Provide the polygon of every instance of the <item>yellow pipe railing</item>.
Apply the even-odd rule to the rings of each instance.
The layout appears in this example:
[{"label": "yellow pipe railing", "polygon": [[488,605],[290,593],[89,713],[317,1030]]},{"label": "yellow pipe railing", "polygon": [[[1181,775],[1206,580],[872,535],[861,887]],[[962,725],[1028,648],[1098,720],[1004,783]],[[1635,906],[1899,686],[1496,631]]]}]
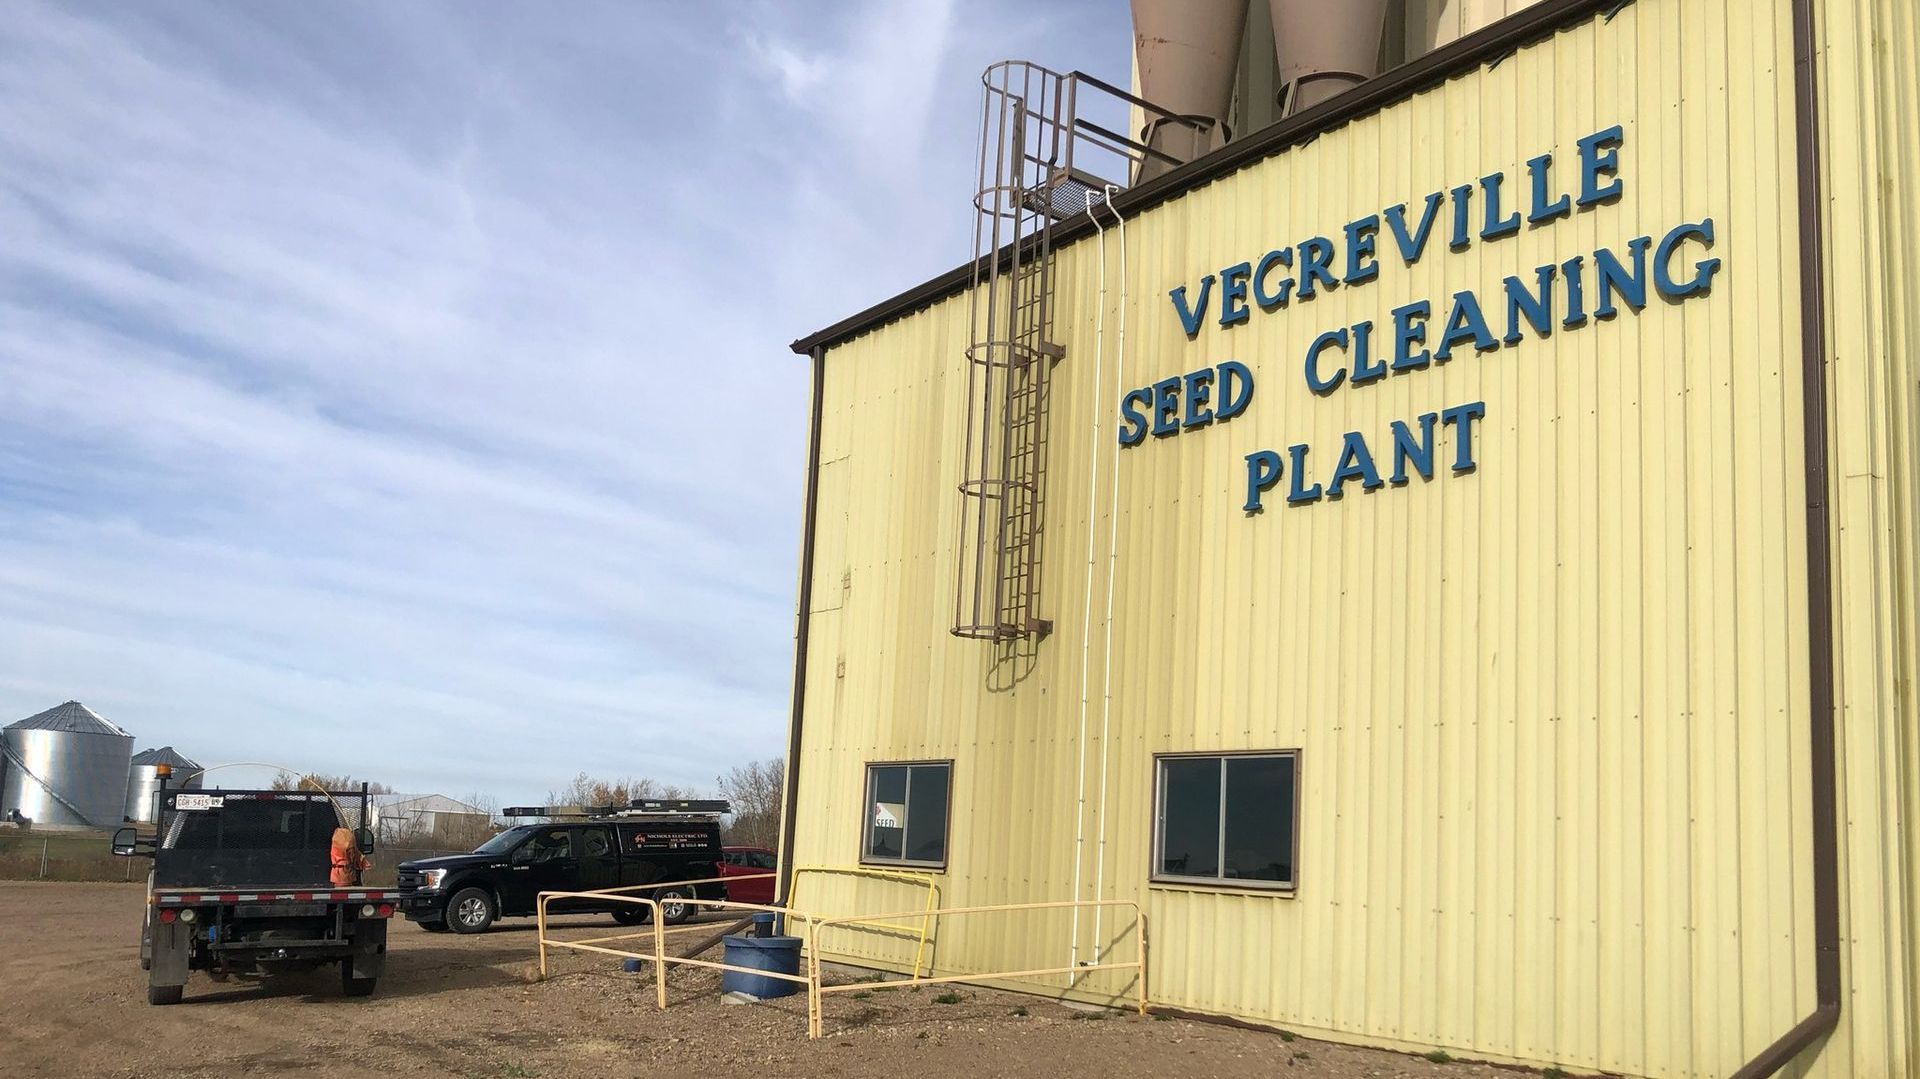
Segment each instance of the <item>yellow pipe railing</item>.
[{"label": "yellow pipe railing", "polygon": [[[544,891],[536,897],[536,917],[540,975],[543,981],[548,975],[547,949],[551,947],[572,949],[653,963],[657,1008],[667,1008],[665,973],[667,965],[675,964],[746,973],[811,986],[810,977],[666,954],[665,930],[660,901],[645,896],[627,895],[609,891],[568,892]],[[561,940],[548,935],[549,904],[556,899],[575,899],[606,900],[639,906],[650,913],[651,932],[618,934],[575,940]],[[797,917],[806,925],[808,939],[812,939],[814,919],[810,916],[771,906],[692,898],[680,901],[699,908],[772,913],[785,918]],[[637,952],[604,947],[609,944],[649,937],[654,938],[651,952]],[[679,884],[702,883],[706,881],[669,882]],[[635,886],[651,890],[659,885]]]},{"label": "yellow pipe railing", "polygon": [[[937,907],[938,883],[931,873],[852,866],[804,865],[794,868],[792,893],[788,897],[788,907],[793,906],[802,875],[810,873],[847,875],[889,880],[923,886],[926,890],[925,908],[921,913],[921,921],[913,968],[916,975],[922,968],[931,969],[925,962],[930,915]],[[849,918],[844,920],[836,920],[836,924],[873,924],[880,919]]]},{"label": "yellow pipe railing", "polygon": [[859,991],[868,987],[861,983],[827,986],[821,981],[819,931],[833,926],[913,918],[927,919],[948,915],[1091,907],[1126,907],[1134,910],[1138,957],[1130,961],[1008,971],[984,971],[936,977],[921,977],[917,965],[913,977],[891,983],[897,985],[914,985],[977,982],[991,978],[1025,978],[1067,973],[1076,974],[1108,969],[1137,969],[1136,1004],[1140,1016],[1147,1015],[1148,938],[1146,918],[1138,903],[1129,900],[1071,900],[934,909],[856,918],[821,919],[811,922],[807,944],[809,967],[809,1038],[820,1038],[822,1023],[822,998],[826,993]]},{"label": "yellow pipe railing", "polygon": [[[825,985],[821,977],[820,931],[841,926],[881,926],[911,929],[898,923],[911,920],[919,922],[919,939],[911,976],[894,984],[909,985],[940,984],[1072,974],[1076,976],[1100,970],[1135,969],[1136,1008],[1143,1017],[1147,1012],[1149,941],[1146,917],[1138,902],[1127,900],[1072,900],[937,908],[937,883],[930,874],[862,867],[802,866],[794,870],[794,892],[803,873],[856,875],[922,885],[927,889],[927,905],[921,909],[874,915],[822,919],[792,908],[792,895],[787,907],[698,898],[697,894],[678,901],[699,909],[769,913],[802,922],[809,972],[795,975],[665,953],[666,934],[712,927],[709,922],[666,929],[659,900],[629,893],[774,876],[770,873],[663,882],[589,891],[539,893],[536,902],[540,975],[548,977],[548,947],[566,948],[652,963],[658,1008],[666,1008],[665,970],[671,964],[747,973],[800,984],[808,989],[808,1037],[820,1038],[823,1022],[823,997],[830,993],[858,991],[864,984]],[[1137,946],[1135,960],[1006,971],[978,971],[937,977],[924,961],[930,926],[941,916],[1080,908],[1122,907],[1132,909]],[[571,940],[554,939],[548,935],[549,903],[564,899],[584,899],[637,905],[649,912],[650,930]],[[651,936],[652,952],[635,952],[606,946]]]}]

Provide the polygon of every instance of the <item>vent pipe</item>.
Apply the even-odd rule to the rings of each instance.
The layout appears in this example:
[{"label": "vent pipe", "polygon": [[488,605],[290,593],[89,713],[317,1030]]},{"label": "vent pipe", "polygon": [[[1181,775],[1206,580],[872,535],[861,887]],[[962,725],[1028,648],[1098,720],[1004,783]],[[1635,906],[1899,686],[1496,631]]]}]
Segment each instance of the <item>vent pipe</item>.
[{"label": "vent pipe", "polygon": [[[1377,74],[1379,54],[1385,23],[1385,0],[1268,0],[1274,33],[1283,116],[1291,116],[1331,98]],[[1140,4],[1135,4],[1137,26]]]},{"label": "vent pipe", "polygon": [[[1183,163],[1222,145],[1228,136],[1226,124],[1245,27],[1249,0],[1131,0],[1140,96],[1169,115],[1147,114],[1139,138],[1152,150]],[[1173,165],[1151,154],[1142,164],[1141,181],[1164,172]],[[1171,121],[1169,116],[1208,120],[1202,128]]]}]

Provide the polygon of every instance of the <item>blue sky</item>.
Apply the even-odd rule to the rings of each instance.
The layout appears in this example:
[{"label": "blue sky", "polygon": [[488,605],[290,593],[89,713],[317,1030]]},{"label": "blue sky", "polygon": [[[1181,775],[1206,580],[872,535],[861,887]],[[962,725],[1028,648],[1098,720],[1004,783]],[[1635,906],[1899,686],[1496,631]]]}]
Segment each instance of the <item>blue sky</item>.
[{"label": "blue sky", "polygon": [[204,761],[260,760],[376,778],[409,789],[534,799],[580,770],[707,786],[729,764],[780,753],[785,732],[807,404],[805,364],[786,343],[965,259],[980,68],[1008,55],[1125,78],[1127,10],[1116,1],[1054,8],[953,3],[10,5],[0,38],[0,412],[0,723],[76,697],[135,733],[141,746],[168,743]]}]

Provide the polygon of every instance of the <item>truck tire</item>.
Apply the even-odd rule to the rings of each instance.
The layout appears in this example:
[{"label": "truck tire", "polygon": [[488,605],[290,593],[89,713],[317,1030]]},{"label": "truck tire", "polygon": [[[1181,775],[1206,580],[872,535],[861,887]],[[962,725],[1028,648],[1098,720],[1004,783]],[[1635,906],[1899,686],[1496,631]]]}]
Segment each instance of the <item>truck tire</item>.
[{"label": "truck tire", "polygon": [[450,899],[447,906],[447,924],[454,932],[462,934],[475,934],[485,932],[498,916],[492,896],[484,889],[477,887],[466,887],[455,893]]},{"label": "truck tire", "polygon": [[650,921],[650,913],[648,908],[633,904],[622,904],[620,908],[612,912],[613,919],[619,924],[625,926],[632,926],[645,924]]},{"label": "truck tire", "polygon": [[340,968],[343,995],[350,997],[365,997],[371,995],[374,991],[378,980],[377,977],[355,978],[352,973],[353,967],[352,959],[341,962]]},{"label": "truck tire", "polygon": [[424,920],[416,923],[421,929],[428,932],[439,933],[449,932],[450,928],[445,920]]},{"label": "truck tire", "polygon": [[690,920],[698,908],[684,901],[690,898],[691,889],[683,887],[670,887],[659,890],[654,897],[660,906],[662,920],[665,924],[676,925]]},{"label": "truck tire", "polygon": [[150,985],[148,989],[148,1001],[150,1005],[159,1006],[178,1004],[182,999],[184,987],[179,985],[161,986]]}]

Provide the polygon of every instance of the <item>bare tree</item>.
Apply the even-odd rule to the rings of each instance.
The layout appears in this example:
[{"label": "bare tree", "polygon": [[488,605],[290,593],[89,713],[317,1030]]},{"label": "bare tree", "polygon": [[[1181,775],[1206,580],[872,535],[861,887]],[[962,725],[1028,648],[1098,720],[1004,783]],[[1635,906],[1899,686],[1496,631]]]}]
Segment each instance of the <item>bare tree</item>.
[{"label": "bare tree", "polygon": [[599,779],[581,771],[567,787],[549,791],[547,799],[548,806],[567,806],[589,808],[610,806],[624,807],[634,800],[655,798],[668,799],[696,797],[697,792],[671,784],[664,784],[648,778]]},{"label": "bare tree", "polygon": [[[282,771],[272,781],[270,789],[277,791],[310,790],[345,791],[357,791],[362,781],[349,775],[333,775],[311,772],[298,776]],[[369,793],[374,794],[388,794],[395,793],[390,786],[379,782],[369,782]]]},{"label": "bare tree", "polygon": [[732,811],[726,832],[726,840],[730,845],[757,846],[771,849],[779,839],[785,775],[784,758],[773,758],[735,767],[716,780],[719,791],[731,804]]}]

